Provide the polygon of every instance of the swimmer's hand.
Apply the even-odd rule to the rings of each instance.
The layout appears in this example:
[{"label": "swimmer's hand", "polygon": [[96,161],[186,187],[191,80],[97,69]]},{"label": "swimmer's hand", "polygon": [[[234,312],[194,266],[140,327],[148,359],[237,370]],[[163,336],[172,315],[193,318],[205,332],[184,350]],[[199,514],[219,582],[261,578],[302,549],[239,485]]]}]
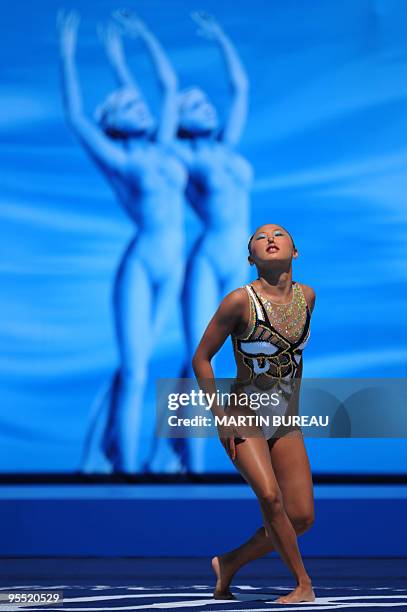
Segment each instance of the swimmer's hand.
[{"label": "swimmer's hand", "polygon": [[240,437],[239,432],[235,426],[230,426],[221,424],[217,424],[217,429],[220,440],[227,453],[233,462],[236,457],[236,453],[235,442],[234,437]]}]

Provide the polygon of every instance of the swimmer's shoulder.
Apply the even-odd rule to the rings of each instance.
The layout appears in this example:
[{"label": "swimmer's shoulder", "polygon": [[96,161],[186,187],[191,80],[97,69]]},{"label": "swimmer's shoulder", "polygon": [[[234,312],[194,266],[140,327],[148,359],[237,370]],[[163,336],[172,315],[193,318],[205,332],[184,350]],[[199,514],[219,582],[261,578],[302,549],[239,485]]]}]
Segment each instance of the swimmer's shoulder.
[{"label": "swimmer's shoulder", "polygon": [[248,293],[246,288],[243,286],[235,289],[228,293],[222,301],[221,305],[224,311],[228,313],[233,319],[235,322],[235,326],[232,334],[239,335],[242,331],[246,329],[250,314],[250,306]]},{"label": "swimmer's shoulder", "polygon": [[311,313],[314,309],[316,298],[316,293],[314,289],[310,286],[303,283],[301,283],[297,281],[298,285],[302,288],[306,301]]}]

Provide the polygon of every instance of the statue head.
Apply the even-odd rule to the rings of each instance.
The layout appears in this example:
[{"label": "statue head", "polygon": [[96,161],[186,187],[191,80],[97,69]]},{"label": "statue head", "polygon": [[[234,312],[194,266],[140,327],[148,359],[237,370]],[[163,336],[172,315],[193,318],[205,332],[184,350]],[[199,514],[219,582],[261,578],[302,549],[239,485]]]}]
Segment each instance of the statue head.
[{"label": "statue head", "polygon": [[94,118],[106,134],[112,137],[123,138],[142,136],[151,133],[155,127],[155,121],[145,101],[136,88],[129,86],[125,86],[114,91],[108,95],[101,105],[96,108]]}]

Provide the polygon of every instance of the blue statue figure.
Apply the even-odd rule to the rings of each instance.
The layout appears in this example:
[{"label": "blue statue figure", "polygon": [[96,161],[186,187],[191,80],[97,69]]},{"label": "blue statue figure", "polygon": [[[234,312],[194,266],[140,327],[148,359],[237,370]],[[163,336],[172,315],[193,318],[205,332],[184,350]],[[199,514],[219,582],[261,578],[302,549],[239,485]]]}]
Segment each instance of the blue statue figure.
[{"label": "blue statue figure", "polygon": [[[187,265],[182,298],[184,327],[187,346],[187,358],[183,376],[193,379],[192,356],[208,323],[221,300],[225,295],[247,281],[247,266],[241,255],[245,252],[250,229],[249,210],[252,169],[248,161],[236,152],[247,119],[248,101],[248,79],[235,47],[214,18],[202,12],[196,12],[191,15],[200,27],[199,34],[216,42],[221,50],[226,65],[231,92],[231,102],[222,126],[219,121],[217,112],[204,92],[196,86],[182,91],[179,96],[179,139],[176,146],[177,153],[188,169],[189,177],[187,192],[188,200],[202,222],[203,231],[192,251]],[[204,472],[204,449],[207,438],[190,438],[189,470],[193,472]]]},{"label": "blue statue figure", "polygon": [[[143,401],[149,362],[154,345],[158,340],[168,312],[178,303],[184,274],[183,199],[186,182],[186,174],[183,166],[171,150],[177,127],[177,79],[158,41],[140,20],[133,18],[133,28],[146,46],[155,67],[162,92],[162,105],[159,120],[155,121],[141,93],[139,86],[128,70],[124,56],[120,33],[117,26],[112,23],[102,32],[108,59],[114,70],[119,86],[96,110],[94,121],[87,118],[83,111],[75,60],[75,54],[79,19],[78,14],[61,12],[58,18],[62,64],[62,81],[67,119],[81,143],[107,179],[121,205],[134,225],[135,235],[125,250],[114,280],[113,299],[114,319],[119,355],[119,364],[108,393],[108,421],[104,430],[103,449],[115,472],[131,473],[142,472],[149,445],[141,449],[140,436],[143,413]],[[85,447],[82,469],[87,470],[88,453],[96,423],[101,419],[100,406],[90,429]]]},{"label": "blue statue figure", "polygon": [[186,270],[183,294],[183,313],[188,351],[184,376],[193,377],[191,358],[202,335],[214,311],[224,295],[246,281],[247,275],[246,261],[242,261],[250,231],[249,197],[253,171],[249,162],[236,152],[247,119],[248,99],[248,79],[237,52],[230,40],[213,17],[203,12],[196,12],[191,15],[200,27],[199,34],[217,42],[226,64],[231,92],[231,101],[224,124],[220,125],[217,112],[204,92],[195,86],[179,93],[179,124],[176,150],[188,169],[189,179],[187,190],[188,200],[202,222],[203,231],[191,253]]},{"label": "blue statue figure", "polygon": [[[186,364],[181,377],[193,378],[192,356],[213,313],[223,297],[238,286],[245,283],[247,278],[246,261],[242,260],[250,233],[249,207],[252,178],[252,169],[248,161],[236,152],[247,117],[248,97],[248,79],[237,52],[232,43],[212,16],[202,12],[193,12],[192,17],[200,27],[199,34],[216,42],[221,50],[226,65],[231,91],[231,102],[224,123],[220,124],[216,110],[204,92],[199,87],[191,87],[178,94],[179,111],[178,138],[173,148],[188,170],[187,198],[202,222],[202,233],[191,252],[186,271],[182,299],[183,318],[186,343]],[[188,471],[204,471],[203,453],[206,438],[189,439],[190,444],[184,447],[183,463]],[[131,16],[122,15],[121,22],[130,33],[134,25]]]}]

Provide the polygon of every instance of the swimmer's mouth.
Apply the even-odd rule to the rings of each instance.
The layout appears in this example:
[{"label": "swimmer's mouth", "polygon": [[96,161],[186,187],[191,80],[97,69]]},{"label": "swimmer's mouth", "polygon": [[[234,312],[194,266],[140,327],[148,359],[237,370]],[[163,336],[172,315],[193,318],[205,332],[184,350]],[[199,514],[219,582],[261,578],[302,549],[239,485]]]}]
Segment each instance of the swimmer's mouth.
[{"label": "swimmer's mouth", "polygon": [[278,247],[274,245],[271,245],[265,250],[269,253],[273,252],[277,252],[279,249]]}]

